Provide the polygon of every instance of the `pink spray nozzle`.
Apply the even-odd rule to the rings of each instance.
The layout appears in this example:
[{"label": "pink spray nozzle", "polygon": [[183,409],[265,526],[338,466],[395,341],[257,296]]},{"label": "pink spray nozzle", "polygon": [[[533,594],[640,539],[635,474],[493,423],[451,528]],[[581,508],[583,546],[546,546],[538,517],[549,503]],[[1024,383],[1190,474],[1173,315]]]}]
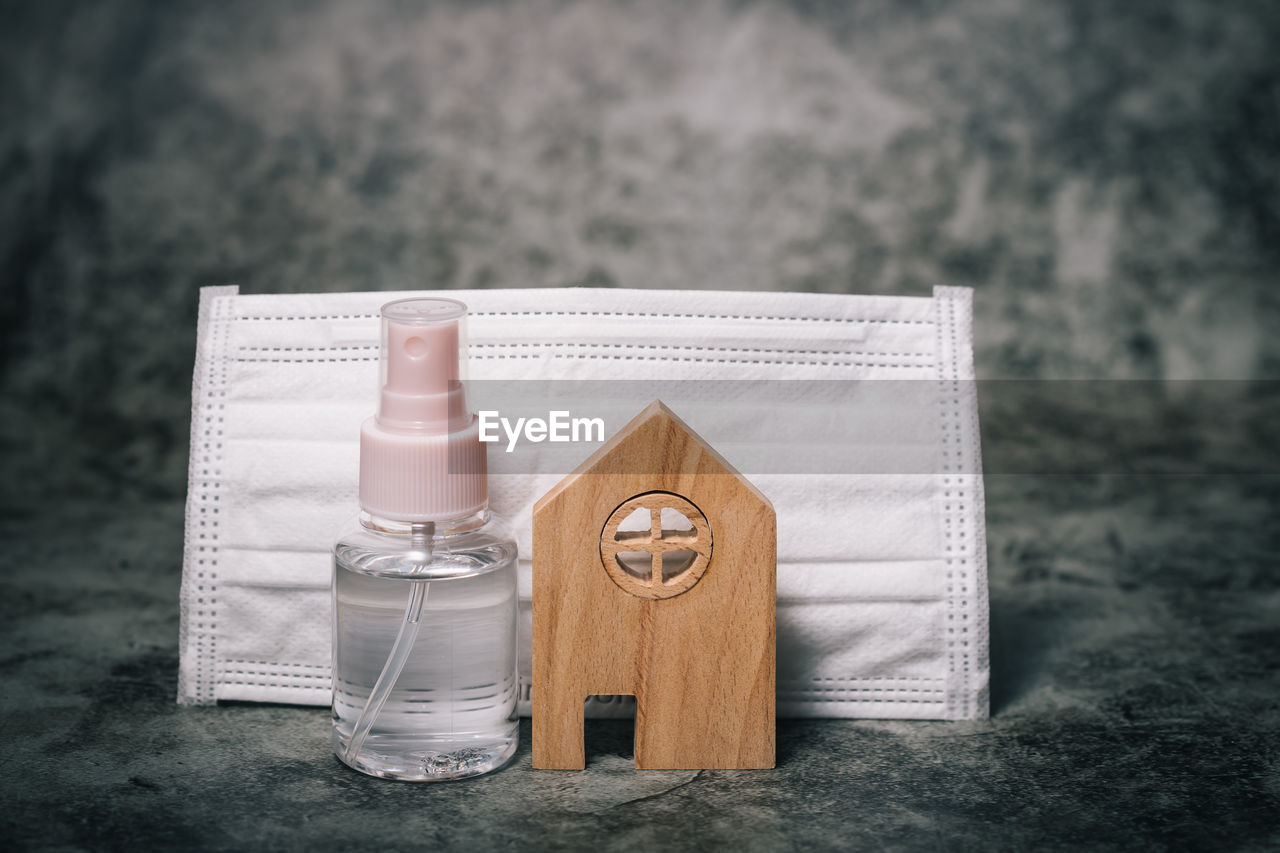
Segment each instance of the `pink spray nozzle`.
[{"label": "pink spray nozzle", "polygon": [[382,346],[380,398],[377,415],[365,421],[361,430],[360,502],[363,509],[377,516],[404,521],[429,521],[476,513],[487,505],[487,487],[485,445],[479,441],[478,424],[467,409],[463,386],[466,305],[458,301],[440,298],[413,298],[390,302],[382,307]]},{"label": "pink spray nozzle", "polygon": [[460,379],[461,350],[465,342],[461,327],[466,315],[466,306],[458,301],[440,298],[411,298],[387,303],[382,309],[382,384],[377,420],[382,427],[433,434],[443,434],[463,427],[469,420]]}]

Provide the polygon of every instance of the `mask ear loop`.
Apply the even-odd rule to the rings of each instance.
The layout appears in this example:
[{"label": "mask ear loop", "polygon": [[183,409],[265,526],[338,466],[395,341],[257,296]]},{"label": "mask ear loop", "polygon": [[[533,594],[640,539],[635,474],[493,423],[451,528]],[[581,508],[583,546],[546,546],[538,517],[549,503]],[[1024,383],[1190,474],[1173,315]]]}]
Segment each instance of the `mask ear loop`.
[{"label": "mask ear loop", "polygon": [[[410,593],[404,617],[388,658],[376,681],[365,706],[358,716],[344,754],[347,763],[353,765],[371,730],[387,701],[416,643],[421,624],[420,620],[429,591],[429,581],[410,581]],[[418,567],[424,569],[431,563],[435,522],[413,523],[411,530],[413,550],[424,555]]]}]

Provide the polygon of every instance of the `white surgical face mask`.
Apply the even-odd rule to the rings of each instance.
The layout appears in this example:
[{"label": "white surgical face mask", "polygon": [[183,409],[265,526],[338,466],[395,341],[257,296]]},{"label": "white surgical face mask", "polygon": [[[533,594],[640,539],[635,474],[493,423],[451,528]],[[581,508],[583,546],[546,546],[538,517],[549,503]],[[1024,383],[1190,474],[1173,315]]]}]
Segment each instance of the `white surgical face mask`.
[{"label": "white surgical face mask", "polygon": [[[778,530],[778,713],[783,716],[966,719],[987,715],[988,623],[983,491],[972,361],[971,290],[937,287],[932,298],[579,289],[447,292],[470,306],[470,407],[516,419],[563,409],[572,418],[601,418],[606,439],[657,395],[747,476],[775,505]],[[359,423],[373,411],[378,363],[378,306],[405,293],[238,296],[234,287],[202,290],[193,398],[193,421],[182,601],[180,703],[207,704],[222,699],[327,705],[329,701],[331,541],[356,508]],[[491,509],[512,522],[521,549],[522,709],[528,712],[530,512],[534,501],[599,444],[535,440],[497,425],[489,448]],[[610,715],[619,703],[599,702],[593,711]]]}]

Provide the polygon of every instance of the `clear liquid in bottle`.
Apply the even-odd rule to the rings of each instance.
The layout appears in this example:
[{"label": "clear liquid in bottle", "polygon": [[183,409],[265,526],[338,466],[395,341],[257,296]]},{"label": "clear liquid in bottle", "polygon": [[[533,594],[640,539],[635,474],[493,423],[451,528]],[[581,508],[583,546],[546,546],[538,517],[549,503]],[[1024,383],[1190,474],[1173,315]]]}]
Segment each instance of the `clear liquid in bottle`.
[{"label": "clear liquid in bottle", "polygon": [[[393,533],[366,517],[354,532],[340,540],[334,551],[334,633],[333,748],[339,758],[361,772],[388,778],[421,781],[456,779],[481,774],[501,766],[514,752],[518,743],[515,546],[499,521],[491,517],[470,531],[435,536],[429,560],[413,548],[410,537]],[[402,652],[403,667],[354,754],[349,751],[352,737],[409,618],[417,617],[416,633]],[[420,598],[413,603],[415,584]]]}]

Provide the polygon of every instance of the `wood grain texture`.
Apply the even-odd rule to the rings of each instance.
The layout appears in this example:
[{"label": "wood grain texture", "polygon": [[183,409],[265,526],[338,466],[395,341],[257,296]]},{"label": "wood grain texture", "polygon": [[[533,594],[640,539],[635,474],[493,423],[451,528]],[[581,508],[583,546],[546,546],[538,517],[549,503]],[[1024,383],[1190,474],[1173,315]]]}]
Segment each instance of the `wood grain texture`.
[{"label": "wood grain texture", "polygon": [[[775,763],[775,661],[776,519],[770,502],[664,405],[655,401],[535,505],[533,516],[533,767],[541,769],[584,769],[583,701],[592,694],[633,694],[637,701],[635,760],[639,769],[769,768]],[[651,550],[687,549],[708,557],[702,576],[669,598],[645,597],[618,584],[605,568],[604,558],[619,550]],[[604,537],[612,515],[632,498],[652,510],[667,504],[654,492],[669,492],[688,500],[705,518],[707,539],[694,517],[695,536],[666,536],[655,519],[647,534],[625,536],[620,548]],[[650,576],[647,589],[663,583]]]}]

